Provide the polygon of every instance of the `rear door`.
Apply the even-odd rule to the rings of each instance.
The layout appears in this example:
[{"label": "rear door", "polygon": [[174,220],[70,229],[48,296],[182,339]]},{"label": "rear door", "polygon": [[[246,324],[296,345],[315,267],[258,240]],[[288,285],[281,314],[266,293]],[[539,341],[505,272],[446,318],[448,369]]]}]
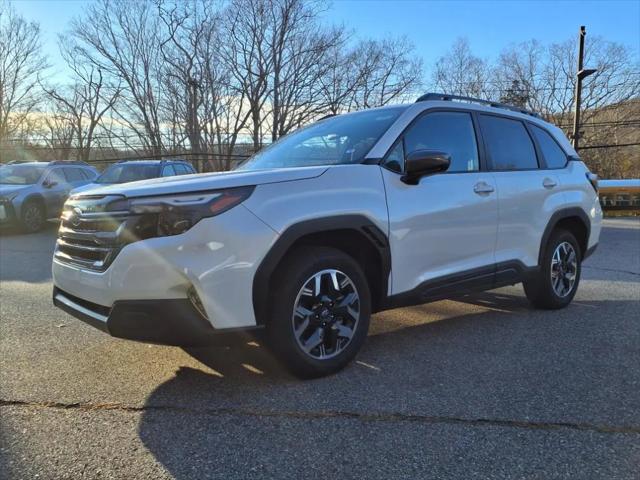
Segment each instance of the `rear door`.
[{"label": "rear door", "polygon": [[499,218],[496,251],[496,262],[523,266],[534,266],[538,264],[538,256],[542,235],[554,211],[562,206],[563,198],[559,188],[558,175],[552,170],[546,170],[539,151],[525,122],[519,119],[490,114],[480,114],[478,117],[484,141],[488,161],[497,185]]},{"label": "rear door", "polygon": [[[393,261],[392,272],[392,294],[410,291],[425,296],[447,284],[459,284],[461,279],[485,281],[489,286],[493,280],[494,254],[497,226],[497,193],[492,174],[481,169],[481,156],[472,112],[439,110],[426,112],[412,123],[386,157],[382,171],[386,191],[390,222],[390,241]],[[451,155],[451,165],[447,172],[422,178],[417,185],[408,185],[401,180],[405,155],[420,149],[440,150]]]}]

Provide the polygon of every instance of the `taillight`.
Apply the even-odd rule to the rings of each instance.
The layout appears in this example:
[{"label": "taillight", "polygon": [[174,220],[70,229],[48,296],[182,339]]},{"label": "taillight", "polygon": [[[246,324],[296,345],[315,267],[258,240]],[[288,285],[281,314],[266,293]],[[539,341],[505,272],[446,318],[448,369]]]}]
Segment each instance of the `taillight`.
[{"label": "taillight", "polygon": [[587,171],[586,176],[597,195],[598,191],[598,177],[597,175]]}]

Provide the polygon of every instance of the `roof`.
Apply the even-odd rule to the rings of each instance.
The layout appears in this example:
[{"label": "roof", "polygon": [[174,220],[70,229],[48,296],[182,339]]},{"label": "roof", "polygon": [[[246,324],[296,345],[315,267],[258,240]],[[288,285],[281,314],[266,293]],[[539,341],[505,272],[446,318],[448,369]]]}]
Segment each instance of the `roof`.
[{"label": "roof", "polygon": [[119,164],[129,164],[146,165],[144,164],[151,165],[158,165],[164,163],[189,163],[183,159],[144,159],[142,160],[121,160],[116,163]]}]

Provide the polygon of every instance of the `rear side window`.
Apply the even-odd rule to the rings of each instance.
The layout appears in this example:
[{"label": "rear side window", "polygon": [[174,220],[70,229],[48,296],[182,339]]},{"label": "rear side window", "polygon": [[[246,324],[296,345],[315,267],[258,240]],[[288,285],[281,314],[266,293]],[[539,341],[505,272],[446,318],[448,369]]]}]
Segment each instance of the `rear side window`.
[{"label": "rear side window", "polygon": [[565,153],[558,144],[546,130],[534,125],[530,125],[533,133],[537,141],[548,168],[552,169],[565,167],[567,163],[567,157]]},{"label": "rear side window", "polygon": [[179,164],[175,164],[174,166],[175,172],[176,170],[177,175],[185,175],[191,173],[190,169],[188,169],[186,165]]},{"label": "rear side window", "polygon": [[67,167],[63,169],[68,182],[73,182],[84,181],[85,179],[84,175],[83,174],[82,169],[78,168],[73,168]]},{"label": "rear side window", "polygon": [[433,112],[425,115],[417,120],[406,133],[404,145],[406,154],[423,149],[440,151],[451,155],[451,163],[448,172],[466,172],[479,170],[478,152],[474,128],[471,115],[465,112]]},{"label": "rear side window", "polygon": [[535,149],[532,141],[522,121],[487,115],[479,115],[480,123],[487,151],[491,160],[494,170],[517,170],[538,169],[538,164]]}]

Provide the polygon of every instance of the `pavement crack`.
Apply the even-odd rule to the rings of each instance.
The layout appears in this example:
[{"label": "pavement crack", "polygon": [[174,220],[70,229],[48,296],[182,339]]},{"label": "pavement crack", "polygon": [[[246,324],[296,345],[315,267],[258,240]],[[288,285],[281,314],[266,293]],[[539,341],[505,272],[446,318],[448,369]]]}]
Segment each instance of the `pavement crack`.
[{"label": "pavement crack", "polygon": [[450,416],[437,416],[396,413],[364,413],[344,411],[311,411],[307,412],[263,410],[232,408],[225,408],[203,409],[188,407],[155,405],[131,406],[119,403],[87,403],[35,402],[16,400],[0,400],[0,408],[9,406],[87,411],[116,411],[142,413],[153,411],[163,411],[181,413],[216,415],[230,415],[269,418],[316,419],[330,419],[334,418],[351,419],[366,422],[409,422],[427,424],[438,424],[461,425],[480,427],[485,426],[502,427],[535,430],[560,430],[565,429],[603,433],[640,434],[640,426],[630,425],[624,426],[571,422],[540,422],[520,420],[477,418],[469,418]]}]

